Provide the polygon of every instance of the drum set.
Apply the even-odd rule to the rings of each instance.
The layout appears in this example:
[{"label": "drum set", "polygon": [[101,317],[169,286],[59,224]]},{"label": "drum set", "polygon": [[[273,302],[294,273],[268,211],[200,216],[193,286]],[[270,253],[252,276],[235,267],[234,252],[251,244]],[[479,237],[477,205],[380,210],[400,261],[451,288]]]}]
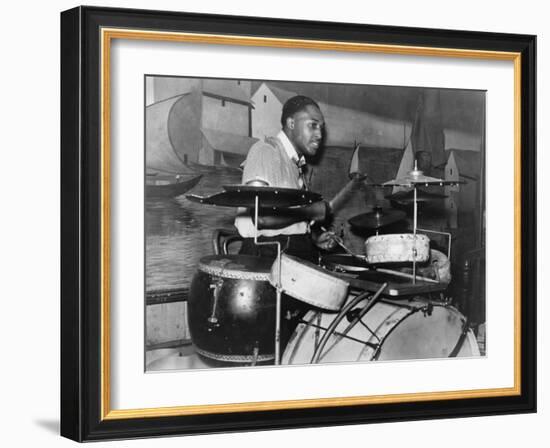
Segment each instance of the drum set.
[{"label": "drum set", "polygon": [[[432,194],[418,188],[459,184],[428,176],[415,168],[407,176],[381,184],[366,184],[379,188],[399,186],[410,188],[410,193],[399,192],[399,200],[409,197],[413,207],[413,233],[383,233],[384,229],[407,217],[404,211],[375,207],[371,212],[358,215],[348,220],[352,227],[375,232],[364,243],[364,253],[358,254],[350,250],[338,236],[333,237],[345,253],[322,256],[317,265],[282,252],[280,243],[259,241],[257,225],[259,209],[264,208],[279,209],[304,206],[323,199],[319,194],[299,189],[235,185],[223,187],[224,191],[208,197],[188,195],[188,200],[210,205],[254,208],[255,244],[277,244],[277,257],[273,260],[253,256],[224,254],[207,256],[201,259],[191,285],[188,301],[188,319],[191,338],[198,354],[223,365],[292,364],[437,358],[448,357],[479,356],[478,344],[466,318],[443,295],[451,280],[450,260],[451,234],[418,228],[418,203],[429,199]],[[448,236],[448,247],[446,253],[430,248],[429,231]],[[300,313],[293,304],[297,301],[303,305]]]}]

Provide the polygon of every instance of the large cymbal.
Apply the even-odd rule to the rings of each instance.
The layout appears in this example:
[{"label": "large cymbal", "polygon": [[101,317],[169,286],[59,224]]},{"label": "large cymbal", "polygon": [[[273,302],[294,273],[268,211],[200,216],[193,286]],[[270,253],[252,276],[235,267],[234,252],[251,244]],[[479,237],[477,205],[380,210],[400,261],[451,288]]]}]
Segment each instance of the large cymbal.
[{"label": "large cymbal", "polygon": [[[400,191],[390,195],[384,197],[389,200],[394,201],[405,204],[412,203],[414,202],[414,190],[410,190],[406,191]],[[434,193],[430,193],[426,191],[421,189],[417,189],[416,200],[418,202],[428,202],[436,200],[443,199],[447,197],[446,195]]]},{"label": "large cymbal", "polygon": [[362,229],[379,229],[383,227],[397,222],[406,218],[406,214],[404,211],[389,209],[384,209],[380,207],[375,207],[372,212],[356,215],[348,220],[351,226]]},{"label": "large cymbal", "polygon": [[212,205],[234,207],[254,207],[256,197],[258,197],[260,208],[285,208],[295,206],[302,206],[317,202],[322,200],[322,196],[317,193],[299,189],[284,188],[263,186],[231,185],[222,186],[225,191],[205,197],[194,195],[187,195],[186,198],[193,202]]},{"label": "large cymbal", "polygon": [[381,184],[368,184],[374,186],[392,187],[395,186],[407,187],[422,186],[452,186],[465,183],[464,181],[449,181],[442,179],[424,175],[423,171],[415,169],[403,177],[394,179]]}]

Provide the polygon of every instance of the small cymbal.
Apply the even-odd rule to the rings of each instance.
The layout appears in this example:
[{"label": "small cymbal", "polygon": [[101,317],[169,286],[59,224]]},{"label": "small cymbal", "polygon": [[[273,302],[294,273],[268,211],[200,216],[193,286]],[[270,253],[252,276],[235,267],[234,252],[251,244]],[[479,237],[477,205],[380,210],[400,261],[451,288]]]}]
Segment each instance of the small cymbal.
[{"label": "small cymbal", "polygon": [[[410,190],[408,191],[400,191],[390,195],[386,196],[386,199],[397,202],[406,204],[414,202],[414,190]],[[430,193],[421,189],[417,189],[417,193],[416,198],[417,202],[428,202],[440,199],[444,199],[448,196],[440,194],[434,193]]]},{"label": "small cymbal", "polygon": [[196,195],[187,195],[186,198],[193,202],[212,205],[234,207],[254,207],[256,197],[258,197],[260,208],[284,208],[296,206],[302,206],[317,202],[322,200],[322,196],[317,193],[299,189],[284,188],[261,186],[230,185],[223,187],[225,191],[205,197],[201,197]]},{"label": "small cymbal", "polygon": [[406,214],[404,211],[389,209],[384,209],[380,207],[375,207],[372,212],[361,214],[353,217],[348,220],[351,226],[362,229],[379,229],[383,227],[397,222],[406,218]]}]

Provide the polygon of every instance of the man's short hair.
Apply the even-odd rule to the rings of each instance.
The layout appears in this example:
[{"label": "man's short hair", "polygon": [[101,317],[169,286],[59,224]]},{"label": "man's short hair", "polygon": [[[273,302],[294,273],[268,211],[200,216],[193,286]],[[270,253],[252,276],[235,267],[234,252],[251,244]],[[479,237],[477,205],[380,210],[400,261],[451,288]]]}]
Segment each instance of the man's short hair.
[{"label": "man's short hair", "polygon": [[285,126],[287,118],[292,116],[296,113],[303,110],[308,106],[314,106],[320,110],[319,105],[315,101],[308,97],[301,95],[297,95],[287,100],[283,106],[281,118],[281,122],[283,129]]}]

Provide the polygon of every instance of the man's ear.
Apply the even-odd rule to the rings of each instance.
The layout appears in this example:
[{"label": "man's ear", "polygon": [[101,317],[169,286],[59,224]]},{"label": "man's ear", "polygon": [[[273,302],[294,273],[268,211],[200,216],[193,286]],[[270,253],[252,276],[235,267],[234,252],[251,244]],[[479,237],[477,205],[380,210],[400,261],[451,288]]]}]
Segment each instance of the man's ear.
[{"label": "man's ear", "polygon": [[295,122],[293,117],[287,117],[286,122],[286,127],[290,129],[294,129],[294,126]]}]

